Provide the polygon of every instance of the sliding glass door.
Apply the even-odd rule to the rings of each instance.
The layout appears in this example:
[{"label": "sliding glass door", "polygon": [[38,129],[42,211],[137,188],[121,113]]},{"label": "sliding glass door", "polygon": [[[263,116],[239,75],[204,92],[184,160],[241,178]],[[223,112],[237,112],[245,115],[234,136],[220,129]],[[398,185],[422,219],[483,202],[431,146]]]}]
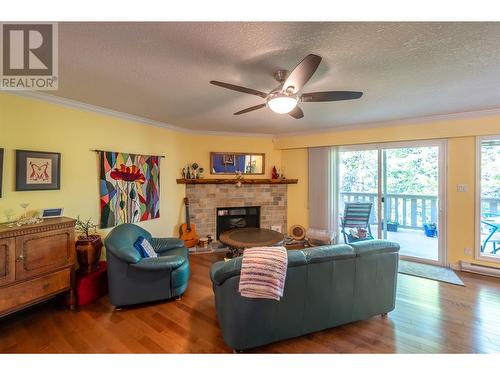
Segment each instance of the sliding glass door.
[{"label": "sliding glass door", "polygon": [[341,148],[338,157],[339,210],[341,210],[339,224],[340,242],[350,242],[359,238],[356,222],[352,225],[342,226],[345,216],[349,213],[345,211],[350,205],[350,203],[371,203],[371,211],[366,215],[368,227],[364,229],[369,229],[373,238],[380,238],[378,231],[379,218],[378,213],[379,191],[378,154],[378,150],[352,147]]},{"label": "sliding glass door", "polygon": [[442,233],[439,211],[440,203],[440,145],[431,145],[426,146],[422,145],[407,147],[386,148],[382,150],[382,159],[383,215],[382,238],[399,243],[401,247],[400,255],[440,263],[439,238]]},{"label": "sliding glass door", "polygon": [[[366,239],[361,220],[364,214],[368,222],[367,227],[368,237],[385,239],[400,243],[401,248],[400,253],[401,257],[429,263],[442,264],[444,263],[444,212],[444,142],[410,142],[403,144],[385,144],[350,147],[343,147],[339,150],[338,171],[340,229],[339,242],[350,242]],[[351,207],[351,203],[371,203],[369,216],[364,210],[365,205],[354,206],[360,211],[359,221],[350,226],[349,220]]]}]

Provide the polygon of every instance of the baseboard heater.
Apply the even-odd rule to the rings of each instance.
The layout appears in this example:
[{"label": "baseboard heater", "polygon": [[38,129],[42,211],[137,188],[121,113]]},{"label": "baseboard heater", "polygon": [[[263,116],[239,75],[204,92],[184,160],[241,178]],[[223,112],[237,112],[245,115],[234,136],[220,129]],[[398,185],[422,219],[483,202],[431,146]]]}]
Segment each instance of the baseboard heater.
[{"label": "baseboard heater", "polygon": [[462,261],[460,263],[461,270],[464,271],[474,273],[491,276],[500,278],[500,268],[496,268],[494,267],[481,265]]}]

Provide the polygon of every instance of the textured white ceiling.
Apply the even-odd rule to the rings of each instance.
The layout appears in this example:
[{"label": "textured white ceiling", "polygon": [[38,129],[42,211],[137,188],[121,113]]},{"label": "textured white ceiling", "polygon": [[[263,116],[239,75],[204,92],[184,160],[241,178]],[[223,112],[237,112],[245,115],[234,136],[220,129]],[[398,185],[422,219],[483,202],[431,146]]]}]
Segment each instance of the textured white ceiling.
[{"label": "textured white ceiling", "polygon": [[[59,28],[60,81],[59,91],[51,94],[135,115],[185,128],[206,131],[250,132],[275,134],[313,130],[338,126],[495,108],[500,107],[500,23],[250,23],[169,23],[60,23]],[[278,69],[291,69],[310,52],[324,57],[320,67],[306,86],[306,91],[343,90],[364,91],[364,96],[358,100],[328,103],[301,103],[305,116],[300,120],[273,113],[267,108],[239,116],[231,115],[236,111],[262,102],[261,98],[232,91],[210,85],[209,80],[219,80],[268,92],[277,85],[272,73]]]}]

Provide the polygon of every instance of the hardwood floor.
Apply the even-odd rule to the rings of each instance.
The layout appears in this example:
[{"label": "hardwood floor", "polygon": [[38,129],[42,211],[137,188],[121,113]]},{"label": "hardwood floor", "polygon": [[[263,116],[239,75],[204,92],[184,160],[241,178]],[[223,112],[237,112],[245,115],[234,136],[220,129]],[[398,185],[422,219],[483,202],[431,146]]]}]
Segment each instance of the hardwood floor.
[{"label": "hardwood floor", "polygon": [[[222,255],[208,254],[191,255],[192,273],[188,290],[180,301],[163,302],[115,311],[106,297],[75,312],[62,308],[55,301],[40,305],[0,320],[0,353],[230,353],[231,349],[224,343],[215,314],[212,289],[207,270]],[[399,275],[396,309],[385,318],[377,316],[365,321],[353,323],[259,348],[252,352],[264,353],[500,353],[500,280],[493,278],[465,273],[459,273],[467,287],[457,286],[405,275]]]}]

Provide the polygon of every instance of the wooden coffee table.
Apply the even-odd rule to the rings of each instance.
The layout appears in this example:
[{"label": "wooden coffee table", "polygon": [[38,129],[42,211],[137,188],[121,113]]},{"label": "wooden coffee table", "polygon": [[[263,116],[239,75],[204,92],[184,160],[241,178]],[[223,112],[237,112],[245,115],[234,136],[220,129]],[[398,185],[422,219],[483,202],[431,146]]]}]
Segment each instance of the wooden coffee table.
[{"label": "wooden coffee table", "polygon": [[219,237],[219,241],[230,247],[233,251],[233,255],[239,255],[242,249],[253,247],[280,245],[284,239],[284,235],[281,233],[273,230],[261,228],[237,228],[222,233]]}]

